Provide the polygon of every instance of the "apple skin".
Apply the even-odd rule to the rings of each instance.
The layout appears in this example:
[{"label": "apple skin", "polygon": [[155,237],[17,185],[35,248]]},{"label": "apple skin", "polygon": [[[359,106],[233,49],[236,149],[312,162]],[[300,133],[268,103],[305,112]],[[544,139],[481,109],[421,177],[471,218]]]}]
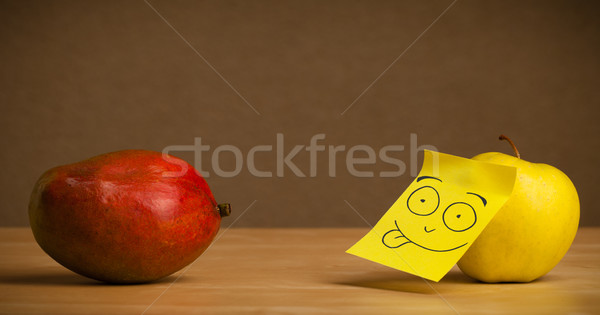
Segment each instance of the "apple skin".
[{"label": "apple skin", "polygon": [[[30,199],[29,212],[30,223],[35,239],[43,250],[60,264],[77,273],[90,278],[112,283],[140,283],[152,281],[168,276],[194,261],[209,246],[219,229],[221,217],[213,196],[206,182],[191,165],[180,159],[170,156],[171,161],[178,161],[180,165],[167,162],[159,152],[139,150],[125,150],[102,155],[76,163],[53,168],[44,173],[36,183]],[[163,172],[176,172],[181,170],[181,165],[188,165],[187,172],[178,177],[165,177]]]},{"label": "apple skin", "polygon": [[580,213],[579,199],[574,185],[566,175],[556,168],[546,164],[531,163],[512,156],[495,152],[491,152],[478,155],[472,159],[504,165],[517,167],[517,177],[513,191],[508,200],[460,260],[457,265],[466,275],[484,282],[530,282],[546,274],[559,262],[569,249],[577,232]]}]

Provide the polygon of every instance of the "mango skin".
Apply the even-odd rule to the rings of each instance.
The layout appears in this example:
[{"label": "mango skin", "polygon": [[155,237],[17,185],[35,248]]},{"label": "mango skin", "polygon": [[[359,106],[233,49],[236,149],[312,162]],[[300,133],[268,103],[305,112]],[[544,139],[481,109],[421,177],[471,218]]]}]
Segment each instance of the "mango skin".
[{"label": "mango skin", "polygon": [[[102,155],[76,163],[53,168],[44,173],[36,183],[30,199],[29,210],[30,225],[37,242],[46,253],[63,266],[83,276],[110,283],[140,283],[158,280],[179,270],[192,262],[208,248],[218,231],[221,219],[213,196],[205,180],[186,161],[170,156],[164,160],[162,153],[142,150],[125,150]],[[185,164],[188,170],[180,176],[169,176],[181,170]]]},{"label": "mango skin", "polygon": [[577,192],[571,180],[561,170],[546,164],[528,162],[502,153],[490,152],[472,157],[475,160],[517,167],[517,177],[513,191],[508,200],[468,250],[458,263],[459,268],[470,277],[489,283],[504,282],[530,282],[543,276],[556,266],[568,251],[575,237],[578,227],[580,215],[580,206]]}]

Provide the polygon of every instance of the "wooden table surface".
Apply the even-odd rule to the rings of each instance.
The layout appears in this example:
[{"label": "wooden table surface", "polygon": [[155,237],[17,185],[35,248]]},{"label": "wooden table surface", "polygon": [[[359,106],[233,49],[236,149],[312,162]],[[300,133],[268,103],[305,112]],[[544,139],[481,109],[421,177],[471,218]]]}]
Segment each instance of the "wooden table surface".
[{"label": "wooden table surface", "polygon": [[1,228],[0,236],[0,314],[34,313],[55,314],[177,314],[185,313],[206,314],[301,314],[305,313],[394,314],[479,314],[483,313],[546,314],[600,314],[600,228],[581,228],[570,251],[554,270],[539,280],[525,284],[486,284],[477,282],[463,275],[456,267],[438,284],[346,254],[345,250],[366,233],[366,229],[230,229],[219,234],[213,245],[197,260],[187,268],[157,283],[138,285],[107,285],[77,275],[57,264],[36,245],[29,228]]}]

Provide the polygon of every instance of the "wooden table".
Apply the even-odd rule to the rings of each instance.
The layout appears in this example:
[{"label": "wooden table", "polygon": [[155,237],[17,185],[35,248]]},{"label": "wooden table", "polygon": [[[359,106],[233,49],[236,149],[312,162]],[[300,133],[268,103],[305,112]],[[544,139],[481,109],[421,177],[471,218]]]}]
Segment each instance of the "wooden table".
[{"label": "wooden table", "polygon": [[600,228],[582,228],[568,254],[554,270],[537,281],[525,284],[485,284],[474,281],[462,274],[456,267],[438,284],[343,253],[347,248],[366,233],[367,229],[230,229],[218,235],[213,245],[194,263],[187,268],[157,283],[141,285],[106,285],[77,275],[57,264],[37,246],[28,228],[2,228],[0,234],[0,313],[7,314],[31,313],[78,314],[88,313],[103,314],[236,314],[240,313],[261,314],[347,313],[352,314],[475,314],[485,313],[544,314],[600,314]]}]

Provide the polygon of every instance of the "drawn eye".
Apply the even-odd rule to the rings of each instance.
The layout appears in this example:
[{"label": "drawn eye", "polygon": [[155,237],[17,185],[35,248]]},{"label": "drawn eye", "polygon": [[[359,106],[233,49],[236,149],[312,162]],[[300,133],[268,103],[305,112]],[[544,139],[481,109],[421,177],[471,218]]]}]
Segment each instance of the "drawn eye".
[{"label": "drawn eye", "polygon": [[430,186],[424,186],[412,192],[408,198],[407,202],[407,206],[410,211],[416,215],[425,216],[429,215],[436,211],[439,205],[440,199],[438,192],[434,188]]},{"label": "drawn eye", "polygon": [[467,203],[461,202],[457,202],[452,204],[444,211],[443,216],[443,221],[447,228],[451,230],[456,232],[460,232],[465,231],[471,228],[476,222],[477,218],[476,213],[473,207]]}]

